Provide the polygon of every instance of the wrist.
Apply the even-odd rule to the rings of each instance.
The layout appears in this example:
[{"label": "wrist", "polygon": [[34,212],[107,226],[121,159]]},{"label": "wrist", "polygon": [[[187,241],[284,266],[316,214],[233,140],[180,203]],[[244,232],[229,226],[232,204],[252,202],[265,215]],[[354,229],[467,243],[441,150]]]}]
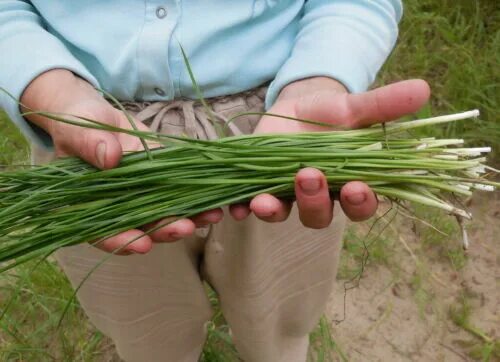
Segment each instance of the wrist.
[{"label": "wrist", "polygon": [[[319,93],[323,94],[326,93],[333,99],[338,95],[348,93],[347,88],[341,83],[334,79],[326,77],[314,77],[297,81],[289,84],[283,88],[274,104],[270,110],[270,113],[280,114],[300,118],[310,118],[302,115],[298,106],[304,103],[309,104],[312,97]],[[278,117],[264,116],[259,123],[255,131],[257,133],[277,133],[300,132],[323,131],[323,127],[282,119]]]},{"label": "wrist", "polygon": [[321,91],[332,91],[338,93],[348,93],[348,89],[340,82],[332,78],[326,77],[312,77],[310,78],[302,79],[291,83],[284,87],[281,91],[277,99],[277,102],[282,101],[301,98],[305,96],[309,95],[314,92]]}]

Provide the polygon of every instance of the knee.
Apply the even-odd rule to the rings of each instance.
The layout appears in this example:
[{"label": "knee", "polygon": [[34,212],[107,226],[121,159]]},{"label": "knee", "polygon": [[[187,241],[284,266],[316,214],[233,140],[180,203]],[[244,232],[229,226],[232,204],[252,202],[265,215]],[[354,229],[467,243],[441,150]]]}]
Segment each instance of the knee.
[{"label": "knee", "polygon": [[204,311],[199,313],[195,316],[191,315],[179,315],[167,321],[162,321],[157,319],[156,323],[148,328],[143,328],[135,329],[132,335],[127,330],[117,331],[111,336],[115,343],[119,355],[125,362],[160,362],[167,361],[194,362],[198,361],[206,339],[206,323],[211,319],[211,314]]}]

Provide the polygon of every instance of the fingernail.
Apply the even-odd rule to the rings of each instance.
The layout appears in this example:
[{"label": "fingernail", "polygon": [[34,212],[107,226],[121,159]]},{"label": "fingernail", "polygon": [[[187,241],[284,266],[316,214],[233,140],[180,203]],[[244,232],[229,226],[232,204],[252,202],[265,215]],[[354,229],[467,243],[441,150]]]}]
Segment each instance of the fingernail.
[{"label": "fingernail", "polygon": [[106,149],[106,145],[105,142],[101,142],[97,145],[96,152],[96,156],[98,165],[100,168],[104,168],[105,164]]},{"label": "fingernail", "polygon": [[307,195],[312,196],[317,194],[320,189],[321,185],[321,184],[320,180],[314,179],[307,179],[300,181],[300,186],[303,192]]},{"label": "fingernail", "polygon": [[346,198],[349,203],[353,205],[359,205],[365,202],[367,198],[365,193],[355,193],[347,196]]}]

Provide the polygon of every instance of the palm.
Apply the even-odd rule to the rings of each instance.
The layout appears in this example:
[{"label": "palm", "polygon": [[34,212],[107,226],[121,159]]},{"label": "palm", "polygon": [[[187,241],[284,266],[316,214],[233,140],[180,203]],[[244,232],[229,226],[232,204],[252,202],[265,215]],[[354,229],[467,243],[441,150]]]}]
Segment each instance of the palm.
[{"label": "palm", "polygon": [[[292,119],[269,116],[264,116],[261,120],[256,130],[256,133],[298,133],[316,131],[329,131],[335,129],[323,126],[315,125],[309,123],[291,120]],[[281,115],[293,118],[315,121],[319,121],[305,116],[297,112],[297,102],[294,100],[286,100],[288,101],[277,102],[274,106],[270,108],[268,113],[271,114]],[[330,101],[332,110],[342,108],[342,99],[345,95],[340,95],[335,92],[328,93],[331,95]],[[334,116],[326,123],[333,125],[337,124],[341,125],[343,120],[338,118],[339,122],[336,122]]]},{"label": "palm", "polygon": [[[389,121],[418,110],[429,99],[429,87],[424,81],[415,80],[401,82],[360,94],[349,94],[336,88],[326,88],[312,92],[308,91],[291,98],[279,99],[268,113],[282,115],[299,119],[311,120],[329,124],[338,128],[357,128],[369,126],[375,123]],[[332,205],[326,180],[318,170],[304,168],[296,176],[296,197],[301,220],[305,226],[320,228],[328,226],[332,219]],[[377,206],[376,197],[366,184],[359,182],[350,182],[343,187],[340,194],[340,202],[345,213],[354,221],[366,220],[375,213]],[[261,120],[255,133],[293,133],[332,130],[332,128],[266,115]],[[277,199],[270,195],[260,195],[253,200],[250,206],[257,216],[266,221],[280,221],[286,218],[290,209],[290,205]],[[313,194],[302,188],[301,183],[321,185]],[[269,205],[275,205],[271,211]]]}]

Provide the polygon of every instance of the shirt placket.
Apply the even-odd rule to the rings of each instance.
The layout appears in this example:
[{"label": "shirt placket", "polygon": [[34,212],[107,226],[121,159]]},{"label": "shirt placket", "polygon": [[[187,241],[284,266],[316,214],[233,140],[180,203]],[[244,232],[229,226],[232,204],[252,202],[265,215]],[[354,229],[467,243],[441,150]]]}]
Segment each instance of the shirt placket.
[{"label": "shirt placket", "polygon": [[179,6],[177,0],[167,0],[157,1],[145,1],[145,18],[143,30],[139,39],[138,52],[138,62],[140,89],[140,98],[147,100],[152,100],[161,99],[168,100],[173,99],[175,94],[171,72],[169,64],[169,44],[179,16]]}]

